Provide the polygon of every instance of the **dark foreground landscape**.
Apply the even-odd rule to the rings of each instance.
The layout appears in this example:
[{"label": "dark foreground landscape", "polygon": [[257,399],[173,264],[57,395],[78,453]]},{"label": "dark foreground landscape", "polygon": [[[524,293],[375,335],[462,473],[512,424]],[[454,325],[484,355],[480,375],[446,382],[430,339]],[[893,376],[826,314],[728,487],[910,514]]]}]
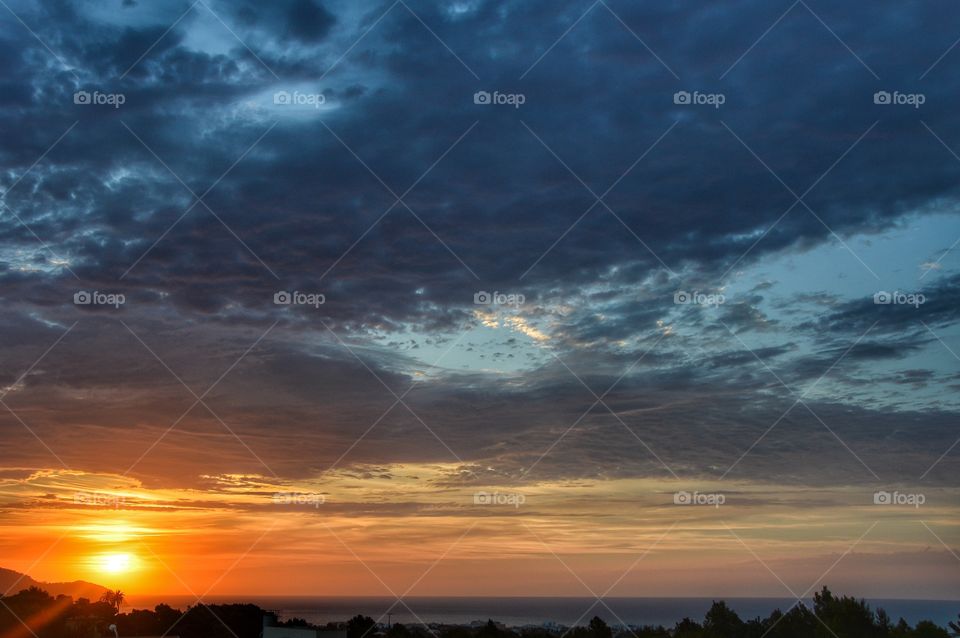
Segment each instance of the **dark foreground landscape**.
[{"label": "dark foreground landscape", "polygon": [[927,619],[912,625],[903,619],[893,619],[881,608],[874,609],[863,600],[834,594],[826,587],[815,595],[811,606],[800,603],[786,610],[775,609],[765,618],[743,619],[723,601],[714,601],[701,621],[685,618],[672,626],[611,626],[596,616],[573,627],[554,626],[511,628],[490,619],[484,623],[461,625],[436,623],[408,625],[357,615],[346,621],[317,626],[299,618],[280,620],[270,611],[253,604],[197,604],[182,610],[161,603],[152,610],[135,610],[121,614],[123,596],[121,592],[107,593],[98,601],[61,595],[55,597],[36,586],[10,596],[0,597],[0,638],[95,638],[111,636],[176,636],[182,638],[261,638],[268,626],[275,636],[278,628],[315,630],[317,636],[360,638],[627,638],[945,638],[960,636],[960,617],[944,628]]}]

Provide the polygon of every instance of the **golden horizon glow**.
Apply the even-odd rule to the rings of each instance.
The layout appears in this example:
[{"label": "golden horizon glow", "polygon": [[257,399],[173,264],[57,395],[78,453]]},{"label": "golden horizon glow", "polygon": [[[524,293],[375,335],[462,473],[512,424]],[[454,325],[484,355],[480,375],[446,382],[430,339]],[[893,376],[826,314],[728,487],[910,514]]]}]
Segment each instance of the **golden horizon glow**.
[{"label": "golden horizon glow", "polygon": [[[935,597],[958,590],[955,568],[913,511],[877,508],[861,487],[795,488],[758,482],[728,481],[696,485],[665,479],[558,480],[516,485],[484,468],[474,468],[483,479],[464,483],[460,463],[410,463],[343,469],[292,482],[248,473],[199,476],[200,488],[151,488],[125,478],[122,484],[116,475],[46,470],[0,480],[0,504],[7,504],[0,544],[1,565],[45,582],[87,581],[137,597],[208,592],[212,595],[385,595],[384,582],[398,592],[417,582],[416,595],[582,595],[585,590],[566,568],[565,563],[594,588],[606,588],[643,555],[610,595],[769,596],[772,578],[765,563],[793,587],[804,589],[843,555],[828,582],[837,591],[892,598],[906,573],[919,573],[923,579],[908,583],[918,596]],[[924,522],[947,538],[956,525],[950,504],[960,489],[928,490]],[[676,491],[725,492],[723,507],[678,507],[672,498]],[[503,506],[476,499],[477,492],[524,495],[522,504],[508,498]],[[421,581],[417,580],[440,554],[445,558]],[[851,553],[851,545],[870,527]]]}]

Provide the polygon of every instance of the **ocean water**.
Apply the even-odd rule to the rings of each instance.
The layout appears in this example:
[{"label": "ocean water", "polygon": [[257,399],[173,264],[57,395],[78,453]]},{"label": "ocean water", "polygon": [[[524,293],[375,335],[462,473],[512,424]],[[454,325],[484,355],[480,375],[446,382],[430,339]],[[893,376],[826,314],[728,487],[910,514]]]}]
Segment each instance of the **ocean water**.
[{"label": "ocean water", "polygon": [[[513,627],[553,623],[563,625],[586,624],[595,614],[611,625],[658,625],[671,626],[686,616],[701,622],[714,598],[605,598],[608,609],[592,598],[517,597],[504,598],[486,597],[411,597],[404,599],[406,606],[389,597],[332,597],[212,596],[205,599],[207,603],[252,603],[279,613],[282,618],[300,617],[317,624],[346,620],[357,614],[363,614],[385,623],[389,620],[406,624],[433,623],[465,624],[492,619]],[[960,601],[900,600],[868,600],[872,608],[883,607],[895,622],[902,617],[912,624],[920,620],[930,620],[942,626],[960,615]],[[725,598],[728,605],[744,619],[768,616],[776,607],[785,610],[794,603],[794,599],[774,598]],[[153,608],[159,601],[184,609],[195,600],[190,597],[167,596],[161,599],[133,596],[127,603],[132,608]]]}]

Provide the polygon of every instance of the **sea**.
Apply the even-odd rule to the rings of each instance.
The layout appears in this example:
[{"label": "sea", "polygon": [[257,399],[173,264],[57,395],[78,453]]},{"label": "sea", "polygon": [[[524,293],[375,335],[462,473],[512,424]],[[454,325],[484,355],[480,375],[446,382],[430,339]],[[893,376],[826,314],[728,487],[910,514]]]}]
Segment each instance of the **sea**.
[{"label": "sea", "polygon": [[[209,604],[236,603],[253,603],[278,613],[282,619],[297,617],[316,624],[346,620],[358,614],[366,615],[382,623],[427,624],[437,623],[466,625],[491,619],[511,627],[536,626],[569,626],[588,623],[593,616],[599,616],[612,626],[672,625],[686,617],[701,622],[714,599],[706,598],[605,598],[602,604],[591,598],[559,597],[407,597],[401,603],[386,597],[237,596],[208,596],[203,601]],[[956,621],[960,612],[960,601],[897,599],[867,599],[873,609],[884,608],[895,623],[901,617],[911,624],[929,619],[944,628],[950,620]],[[788,598],[722,598],[744,620],[767,616],[775,609],[788,610],[796,601]],[[160,598],[131,596],[126,605],[130,609],[151,609],[160,602],[183,609],[195,602],[194,597],[170,596]]]}]

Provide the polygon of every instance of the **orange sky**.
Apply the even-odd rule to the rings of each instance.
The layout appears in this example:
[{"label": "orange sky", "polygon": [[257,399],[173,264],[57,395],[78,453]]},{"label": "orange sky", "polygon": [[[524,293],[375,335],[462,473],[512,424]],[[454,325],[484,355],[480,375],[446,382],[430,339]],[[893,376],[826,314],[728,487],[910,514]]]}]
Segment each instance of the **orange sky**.
[{"label": "orange sky", "polygon": [[[779,486],[730,482],[695,486],[655,480],[608,480],[529,485],[519,492],[500,485],[462,487],[445,482],[457,465],[423,464],[337,472],[321,480],[279,484],[259,475],[206,477],[206,489],[147,490],[130,478],[55,470],[10,472],[0,484],[0,496],[5,504],[0,545],[4,566],[26,572],[39,580],[84,579],[123,590],[133,597],[157,594],[442,595],[585,595],[607,593],[612,596],[789,596],[788,586],[799,595],[820,583],[865,596],[959,597],[960,565],[938,541],[957,526],[952,509],[935,506],[953,496],[949,491],[928,492],[924,508],[876,506],[864,489],[785,490]],[[680,489],[724,496],[723,505],[676,505],[673,494]],[[499,495],[500,504],[475,503],[478,491]]]}]

